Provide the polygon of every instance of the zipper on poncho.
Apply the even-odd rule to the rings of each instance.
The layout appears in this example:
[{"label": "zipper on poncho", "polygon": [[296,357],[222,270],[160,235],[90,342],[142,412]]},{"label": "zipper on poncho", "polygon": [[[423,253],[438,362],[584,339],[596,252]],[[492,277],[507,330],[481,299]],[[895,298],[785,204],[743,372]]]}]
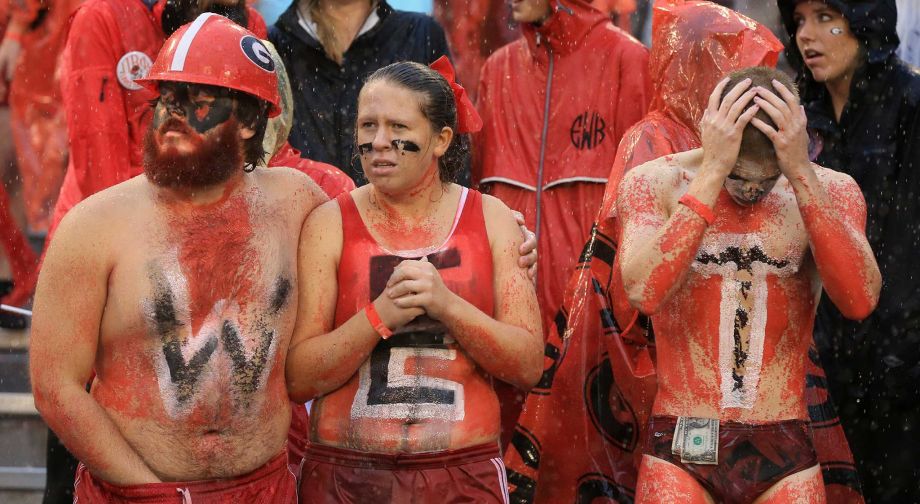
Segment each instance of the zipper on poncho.
[{"label": "zipper on poncho", "polygon": [[[550,101],[554,67],[553,53],[551,45],[547,44],[546,46],[548,54],[548,68],[544,107],[543,126],[541,135],[540,154],[538,168],[536,194],[536,225],[535,234],[538,246],[540,242],[542,215],[542,197],[546,147],[549,123]],[[537,31],[537,45],[539,46],[541,42],[541,34]],[[535,279],[535,286],[539,279],[539,267]]]}]

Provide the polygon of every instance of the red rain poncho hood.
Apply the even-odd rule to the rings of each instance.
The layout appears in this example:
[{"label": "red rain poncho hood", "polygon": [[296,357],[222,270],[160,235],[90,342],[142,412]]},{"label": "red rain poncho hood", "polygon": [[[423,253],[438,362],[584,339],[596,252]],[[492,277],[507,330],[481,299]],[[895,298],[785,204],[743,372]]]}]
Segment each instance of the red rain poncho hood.
[{"label": "red rain poncho hood", "polygon": [[648,115],[626,133],[618,149],[617,161],[612,172],[605,196],[603,210],[599,217],[606,217],[614,201],[617,185],[625,170],[664,155],[699,147],[699,124],[712,89],[725,76],[733,71],[753,66],[775,66],[783,47],[779,40],[764,26],[729,9],[701,1],[680,2],[671,0],[658,2],[655,8],[649,70],[653,83],[653,93]]}]

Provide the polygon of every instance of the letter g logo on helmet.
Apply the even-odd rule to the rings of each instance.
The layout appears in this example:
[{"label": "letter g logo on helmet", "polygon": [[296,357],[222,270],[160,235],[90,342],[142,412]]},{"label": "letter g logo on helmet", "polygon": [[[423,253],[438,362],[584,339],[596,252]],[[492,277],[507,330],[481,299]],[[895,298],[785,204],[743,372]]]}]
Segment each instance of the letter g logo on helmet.
[{"label": "letter g logo on helmet", "polygon": [[263,43],[257,38],[253,36],[244,36],[240,41],[241,49],[248,59],[260,68],[268,72],[274,72],[275,68],[275,64],[271,57],[270,53]]}]

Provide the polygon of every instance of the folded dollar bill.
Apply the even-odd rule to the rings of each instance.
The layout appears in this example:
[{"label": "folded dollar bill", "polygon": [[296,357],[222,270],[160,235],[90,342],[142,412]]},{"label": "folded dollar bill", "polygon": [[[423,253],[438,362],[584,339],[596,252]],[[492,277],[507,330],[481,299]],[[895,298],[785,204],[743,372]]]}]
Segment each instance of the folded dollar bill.
[{"label": "folded dollar bill", "polygon": [[682,463],[705,464],[714,465],[718,463],[719,420],[715,419],[694,417],[679,417],[675,429],[674,438],[672,442],[672,453],[680,455]]}]

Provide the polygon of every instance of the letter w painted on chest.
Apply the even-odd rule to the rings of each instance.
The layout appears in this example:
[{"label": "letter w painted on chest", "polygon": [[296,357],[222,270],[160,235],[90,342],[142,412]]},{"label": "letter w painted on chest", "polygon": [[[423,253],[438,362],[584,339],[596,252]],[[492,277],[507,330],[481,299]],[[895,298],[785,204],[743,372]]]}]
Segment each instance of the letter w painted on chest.
[{"label": "letter w painted on chest", "polygon": [[720,308],[719,339],[719,370],[722,408],[753,408],[757,395],[757,390],[762,366],[768,306],[767,275],[786,276],[796,273],[798,262],[769,258],[759,237],[752,234],[718,234],[705,239],[692,266],[693,270],[703,276],[717,275],[722,276]]}]

